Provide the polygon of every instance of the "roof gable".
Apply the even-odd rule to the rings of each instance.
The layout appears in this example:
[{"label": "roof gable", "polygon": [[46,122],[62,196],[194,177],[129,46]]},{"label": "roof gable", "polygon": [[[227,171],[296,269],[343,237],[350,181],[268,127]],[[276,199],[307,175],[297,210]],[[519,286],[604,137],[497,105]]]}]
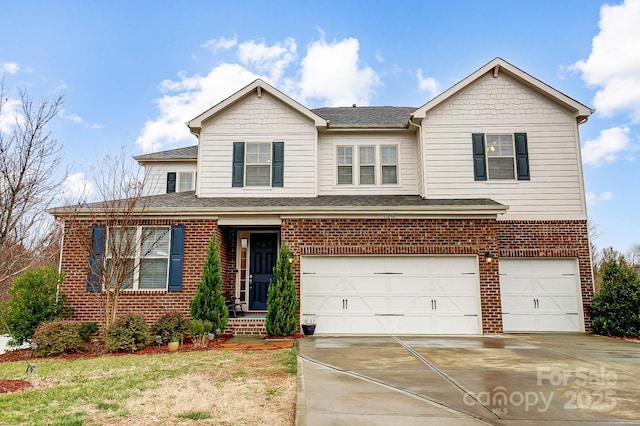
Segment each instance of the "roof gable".
[{"label": "roof gable", "polygon": [[327,121],[291,98],[260,79],[256,80],[188,122],[187,125],[193,134],[199,134],[203,122],[240,101],[254,92],[258,97],[262,97],[262,90],[266,91],[280,101],[313,121],[316,127],[326,127]]},{"label": "roof gable", "polygon": [[496,76],[503,72],[519,83],[550,99],[563,106],[573,113],[579,123],[586,120],[595,110],[588,107],[537,79],[511,64],[501,58],[496,58],[491,61],[467,77],[443,92],[416,110],[413,115],[416,119],[424,119],[428,111],[432,110],[442,104],[474,83],[488,73],[491,73]]}]

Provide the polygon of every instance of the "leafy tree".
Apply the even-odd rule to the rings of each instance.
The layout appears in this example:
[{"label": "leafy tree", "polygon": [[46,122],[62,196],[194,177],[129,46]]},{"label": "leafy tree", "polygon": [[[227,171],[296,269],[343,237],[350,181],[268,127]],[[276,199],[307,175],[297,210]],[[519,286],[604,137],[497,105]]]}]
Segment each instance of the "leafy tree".
[{"label": "leafy tree", "polygon": [[207,259],[204,265],[202,277],[199,283],[194,297],[191,302],[191,307],[190,311],[193,319],[210,321],[213,326],[213,330],[217,329],[224,330],[227,324],[229,314],[222,291],[222,281],[220,267],[219,246],[214,232],[208,247]]},{"label": "leafy tree", "polygon": [[592,328],[595,333],[611,336],[640,336],[640,278],[633,268],[623,260],[611,259],[603,262],[601,270],[601,277],[602,281],[599,293],[595,295],[590,310],[590,315],[592,319]]},{"label": "leafy tree", "polygon": [[12,336],[12,344],[19,345],[30,340],[37,327],[42,323],[67,317],[73,313],[73,309],[65,306],[66,298],[64,293],[58,293],[58,286],[64,280],[64,275],[53,268],[44,267],[38,269],[28,270],[21,276],[15,279],[13,284],[8,291],[11,297],[9,301],[2,304],[2,313]]},{"label": "leafy tree", "polygon": [[292,253],[284,243],[280,250],[280,254],[274,271],[274,275],[268,289],[267,301],[268,311],[266,318],[266,328],[268,336],[285,336],[292,335],[298,332],[298,302],[296,289],[294,280],[292,264],[288,261]]}]

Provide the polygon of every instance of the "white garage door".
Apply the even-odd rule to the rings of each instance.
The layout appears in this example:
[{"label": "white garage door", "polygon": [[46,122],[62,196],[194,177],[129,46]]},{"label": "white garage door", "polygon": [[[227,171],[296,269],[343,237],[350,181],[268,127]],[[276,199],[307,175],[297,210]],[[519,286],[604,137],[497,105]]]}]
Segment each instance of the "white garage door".
[{"label": "white garage door", "polygon": [[505,332],[556,331],[580,331],[581,316],[579,314],[581,304],[579,296],[579,275],[577,271],[577,263],[575,259],[501,259],[499,264],[503,318],[503,328]]},{"label": "white garage door", "polygon": [[316,333],[333,334],[480,334],[480,313],[478,267],[476,257],[403,256],[306,256],[302,258],[301,308],[302,314],[316,314]]}]

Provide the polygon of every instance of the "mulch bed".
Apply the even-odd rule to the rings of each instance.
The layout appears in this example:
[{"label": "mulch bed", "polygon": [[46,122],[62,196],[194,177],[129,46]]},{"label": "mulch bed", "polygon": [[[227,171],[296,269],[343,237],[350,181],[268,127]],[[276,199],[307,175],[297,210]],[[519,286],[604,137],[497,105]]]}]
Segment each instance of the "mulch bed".
[{"label": "mulch bed", "polygon": [[[285,338],[263,338],[264,342],[248,343],[226,343],[233,337],[230,333],[219,337],[209,342],[208,347],[196,347],[191,341],[187,341],[179,347],[178,352],[186,352],[212,350],[243,350],[247,351],[258,350],[270,350],[287,348],[291,348],[293,345],[292,339],[296,339],[304,337],[303,335],[288,336]],[[30,362],[34,360],[31,349],[19,349],[0,354],[0,362],[12,362],[21,361]],[[14,380],[0,379],[0,394],[18,392],[27,389],[31,387],[31,383],[24,380]],[[132,354],[143,355],[158,354],[158,345],[152,344],[142,349],[136,350],[132,352],[125,352],[101,354],[97,356],[119,356]],[[93,351],[84,353],[59,355],[59,356],[48,357],[45,359],[59,359],[63,360],[80,359],[85,359],[97,357]],[[161,345],[160,349],[160,353],[169,353],[166,345]]]}]

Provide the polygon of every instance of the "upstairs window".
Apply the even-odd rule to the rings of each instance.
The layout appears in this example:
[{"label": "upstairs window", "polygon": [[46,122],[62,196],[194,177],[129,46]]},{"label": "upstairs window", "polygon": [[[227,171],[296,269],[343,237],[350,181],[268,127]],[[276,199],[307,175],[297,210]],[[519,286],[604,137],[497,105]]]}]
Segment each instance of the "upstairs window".
[{"label": "upstairs window", "polygon": [[474,163],[474,178],[477,181],[494,180],[530,180],[527,133],[501,134],[484,134],[478,133],[472,135],[473,155]]},{"label": "upstairs window", "polygon": [[190,191],[194,190],[194,174],[191,172],[180,172],[178,175],[178,192],[183,192]]},{"label": "upstairs window", "polygon": [[515,179],[514,150],[513,139],[512,135],[486,135],[486,151],[488,170],[488,179]]},{"label": "upstairs window", "polygon": [[380,149],[381,149],[382,184],[398,184],[397,169],[397,146],[393,145],[382,145]]},{"label": "upstairs window", "polygon": [[284,142],[263,143],[256,143],[234,142],[233,147],[232,170],[232,187],[284,187]]},{"label": "upstairs window", "polygon": [[375,185],[375,146],[359,146],[359,183],[365,185]]},{"label": "upstairs window", "polygon": [[271,144],[267,143],[246,143],[246,156],[245,160],[246,174],[246,186],[270,186],[271,180]]},{"label": "upstairs window", "polygon": [[190,172],[167,172],[167,181],[166,192],[169,193],[190,191],[194,190],[194,173]]},{"label": "upstairs window", "polygon": [[353,147],[349,146],[337,146],[337,163],[338,177],[337,184],[342,185],[348,184],[349,185],[353,183]]},{"label": "upstairs window", "polygon": [[336,180],[338,185],[393,185],[398,184],[398,145],[361,145],[357,144],[354,146],[336,146],[336,162],[337,178]]}]

